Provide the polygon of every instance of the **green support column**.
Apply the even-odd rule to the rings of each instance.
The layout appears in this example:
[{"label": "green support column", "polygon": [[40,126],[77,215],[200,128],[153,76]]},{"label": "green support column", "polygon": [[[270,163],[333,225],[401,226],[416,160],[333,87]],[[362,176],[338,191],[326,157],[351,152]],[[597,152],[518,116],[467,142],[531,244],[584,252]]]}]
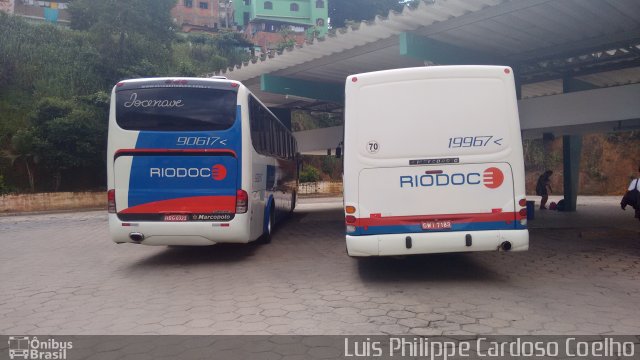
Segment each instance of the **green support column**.
[{"label": "green support column", "polygon": [[312,81],[269,75],[261,75],[261,90],[268,92],[286,95],[291,95],[304,98],[322,100],[342,104],[344,104],[344,83],[337,84]]},{"label": "green support column", "polygon": [[[576,211],[577,207],[577,199],[579,188],[579,176],[582,142],[582,135],[565,135],[563,138],[563,179],[564,191],[565,211]],[[568,76],[563,77],[563,93],[566,93],[596,89],[597,86],[581,80]]]},{"label": "green support column", "polygon": [[579,180],[579,173],[581,156],[582,140],[582,136],[578,135],[567,135],[563,137],[563,179],[564,191],[565,211],[576,211]]}]

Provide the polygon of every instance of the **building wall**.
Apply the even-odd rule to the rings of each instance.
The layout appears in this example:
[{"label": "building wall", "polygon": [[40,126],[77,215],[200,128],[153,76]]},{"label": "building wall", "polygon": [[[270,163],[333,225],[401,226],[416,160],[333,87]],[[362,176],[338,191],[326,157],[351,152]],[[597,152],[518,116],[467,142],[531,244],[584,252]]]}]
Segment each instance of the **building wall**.
[{"label": "building wall", "polygon": [[46,211],[52,211],[78,209],[105,209],[107,196],[105,192],[60,192],[58,193],[42,193],[30,194],[8,195],[0,196],[0,214],[25,212]]},{"label": "building wall", "polygon": [[[171,11],[171,16],[175,23],[179,25],[182,31],[188,32],[192,30],[202,30],[209,29],[213,30],[221,25],[219,15],[219,0],[178,0],[176,5]],[[200,4],[206,4],[207,8],[205,9],[201,8]],[[191,6],[186,6],[191,3]]]},{"label": "building wall", "polygon": [[[57,23],[70,23],[70,16],[67,10],[67,2],[48,2],[32,0],[8,0],[13,2],[14,6],[13,11],[14,15],[36,20]],[[7,0],[0,0],[0,4],[4,1]],[[3,6],[0,5],[0,11]]]},{"label": "building wall", "polygon": [[[276,48],[283,40],[282,35],[278,33],[262,31],[252,32],[248,38],[253,44],[267,50]],[[303,34],[295,34],[292,36],[297,45],[302,45],[306,40],[306,36],[303,32]]]},{"label": "building wall", "polygon": [[[261,22],[278,23],[304,26],[307,32],[317,30],[317,36],[322,37],[327,34],[328,28],[327,20],[328,18],[328,0],[236,0],[234,3],[234,19],[236,23],[246,29],[251,22]],[[298,11],[291,11],[292,4],[298,5]],[[272,9],[265,9],[265,3],[271,3]]]},{"label": "building wall", "polygon": [[0,0],[0,12],[4,12],[9,14],[13,14],[14,12],[14,0]]}]

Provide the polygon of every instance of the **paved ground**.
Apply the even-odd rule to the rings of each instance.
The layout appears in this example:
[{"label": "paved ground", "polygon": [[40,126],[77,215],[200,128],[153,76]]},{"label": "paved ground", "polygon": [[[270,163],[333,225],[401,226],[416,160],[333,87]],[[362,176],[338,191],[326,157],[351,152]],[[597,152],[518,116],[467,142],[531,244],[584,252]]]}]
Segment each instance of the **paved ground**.
[{"label": "paved ground", "polygon": [[115,245],[108,238],[105,213],[99,212],[0,217],[0,334],[390,334],[639,334],[640,326],[640,224],[616,206],[618,198],[580,198],[579,214],[536,212],[537,220],[531,224],[531,251],[523,253],[483,253],[418,256],[402,259],[378,259],[359,261],[345,256],[340,199],[310,199],[303,201],[293,218],[278,230],[270,246],[217,246],[202,248],[176,248]]}]

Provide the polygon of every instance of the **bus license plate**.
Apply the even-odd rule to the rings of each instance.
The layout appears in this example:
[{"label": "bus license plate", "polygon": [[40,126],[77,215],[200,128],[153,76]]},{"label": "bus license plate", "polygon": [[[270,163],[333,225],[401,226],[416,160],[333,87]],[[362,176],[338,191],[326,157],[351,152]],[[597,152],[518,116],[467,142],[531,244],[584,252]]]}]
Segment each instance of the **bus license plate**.
[{"label": "bus license plate", "polygon": [[165,214],[164,217],[164,221],[169,222],[175,222],[186,221],[188,220],[188,216],[185,214]]},{"label": "bus license plate", "polygon": [[451,221],[425,221],[427,222],[422,222],[422,229],[425,230],[436,230],[451,229]]}]

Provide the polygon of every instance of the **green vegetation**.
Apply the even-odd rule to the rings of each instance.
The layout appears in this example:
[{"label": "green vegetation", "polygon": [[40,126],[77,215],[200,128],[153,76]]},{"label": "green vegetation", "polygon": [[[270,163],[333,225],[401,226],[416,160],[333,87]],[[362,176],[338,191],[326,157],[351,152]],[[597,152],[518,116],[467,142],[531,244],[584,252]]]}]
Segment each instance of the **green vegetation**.
[{"label": "green vegetation", "polygon": [[175,4],[175,0],[73,0],[69,9],[72,16],[71,29],[48,24],[32,24],[21,18],[0,13],[0,31],[3,37],[0,43],[0,177],[0,192],[15,191],[46,191],[90,189],[103,188],[106,180],[105,159],[109,98],[112,86],[120,80],[128,78],[160,76],[196,76],[220,70],[247,60],[248,54],[243,50],[251,44],[238,33],[224,32],[213,35],[198,34],[180,35],[175,34],[169,11]]},{"label": "green vegetation", "polygon": [[342,114],[319,112],[310,112],[301,110],[292,111],[292,131],[299,131],[343,125],[343,119]]},{"label": "green vegetation", "polygon": [[299,180],[301,184],[302,183],[315,182],[320,181],[321,177],[320,176],[320,172],[316,167],[309,165],[305,165],[303,170],[300,172],[300,176]]},{"label": "green vegetation", "polygon": [[293,49],[296,44],[294,33],[293,31],[287,28],[283,28],[283,29],[279,31],[279,33],[281,37],[281,41],[277,44],[276,49],[279,53],[283,52],[285,49],[289,50]]},{"label": "green vegetation", "polygon": [[9,193],[10,191],[9,187],[5,184],[4,179],[4,178],[1,174],[0,176],[0,195],[3,195]]}]

